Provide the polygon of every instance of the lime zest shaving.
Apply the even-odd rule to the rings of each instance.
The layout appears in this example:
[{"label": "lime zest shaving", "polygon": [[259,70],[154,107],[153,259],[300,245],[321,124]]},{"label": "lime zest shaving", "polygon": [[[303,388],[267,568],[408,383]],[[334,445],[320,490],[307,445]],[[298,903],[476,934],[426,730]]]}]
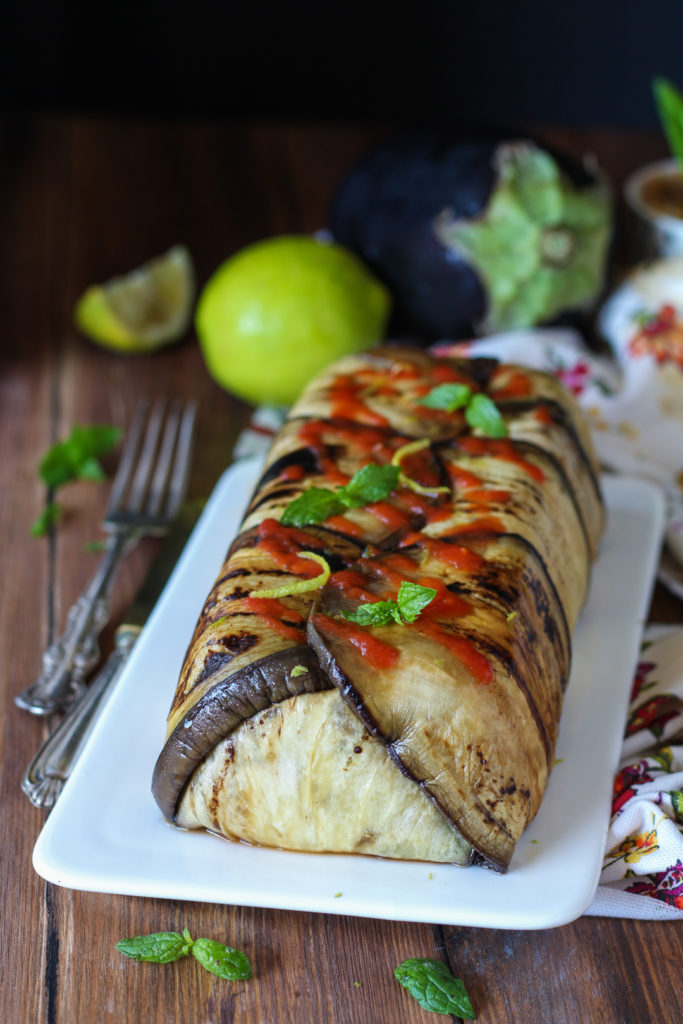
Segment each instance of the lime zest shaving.
[{"label": "lime zest shaving", "polygon": [[[401,463],[404,458],[430,447],[431,443],[430,439],[426,438],[422,438],[401,446],[394,453],[391,460],[392,465],[400,468]],[[423,495],[430,495],[442,493],[451,494],[451,488],[447,486],[425,486],[420,484],[416,481],[409,477],[401,471],[399,477],[399,483],[407,487],[417,493]]]},{"label": "lime zest shaving", "polygon": [[329,564],[322,556],[310,551],[301,551],[298,556],[314,561],[321,566],[322,572],[316,576],[308,579],[291,581],[280,587],[268,588],[254,592],[254,596],[261,598],[279,598],[297,595],[318,589],[325,585],[330,578],[331,572]]}]

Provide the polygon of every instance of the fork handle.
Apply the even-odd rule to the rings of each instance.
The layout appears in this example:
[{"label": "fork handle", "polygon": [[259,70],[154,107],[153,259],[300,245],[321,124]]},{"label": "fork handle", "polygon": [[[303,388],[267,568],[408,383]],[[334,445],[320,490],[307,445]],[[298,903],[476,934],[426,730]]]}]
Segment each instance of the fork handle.
[{"label": "fork handle", "polygon": [[21,781],[21,788],[35,806],[46,808],[53,806],[97,719],[103,699],[118,677],[141,631],[141,626],[123,625],[117,630],[114,649],[100,672],[72,706],[35,756]]},{"label": "fork handle", "polygon": [[98,636],[110,618],[109,598],[114,575],[123,557],[137,540],[139,535],[132,531],[115,532],[109,537],[103,558],[83,593],[68,612],[66,630],[43,654],[43,670],[38,680],[15,697],[15,705],[35,715],[48,715],[68,708],[83,692],[87,675],[99,658]]}]

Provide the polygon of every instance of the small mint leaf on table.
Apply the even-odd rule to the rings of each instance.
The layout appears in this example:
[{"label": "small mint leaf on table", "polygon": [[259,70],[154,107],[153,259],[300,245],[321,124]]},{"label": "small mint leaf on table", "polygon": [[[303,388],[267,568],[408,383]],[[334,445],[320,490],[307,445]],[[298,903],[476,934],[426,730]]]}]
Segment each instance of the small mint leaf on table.
[{"label": "small mint leaf on table", "polygon": [[98,460],[112,449],[121,437],[122,431],[116,427],[104,424],[96,424],[89,426],[74,426],[69,436],[64,440],[53,445],[44,456],[39,467],[40,476],[47,486],[54,489],[72,480],[80,478],[100,480],[104,479],[104,473]]},{"label": "small mint leaf on table", "polygon": [[465,419],[470,427],[481,430],[487,436],[494,438],[503,438],[507,436],[507,429],[503,417],[493,401],[486,395],[479,393],[473,395],[465,410]]},{"label": "small mint leaf on table", "polygon": [[470,400],[472,393],[471,389],[468,385],[460,383],[445,383],[434,388],[425,396],[419,404],[429,408],[452,412],[467,405]]},{"label": "small mint leaf on table", "polygon": [[116,949],[124,955],[133,959],[144,962],[165,963],[170,963],[181,959],[187,955],[192,947],[192,941],[186,928],[182,934],[175,932],[161,932],[130,937],[122,940],[116,944]]},{"label": "small mint leaf on table", "polygon": [[245,980],[252,977],[250,961],[243,952],[206,938],[198,938],[192,946],[192,954],[206,970],[226,980]]},{"label": "small mint leaf on table", "polygon": [[453,976],[446,964],[438,960],[426,958],[414,958],[403,961],[394,971],[395,977],[417,1001],[422,1008],[433,1013],[456,1016],[467,1019],[474,1019],[474,1012],[463,982]]},{"label": "small mint leaf on table", "polygon": [[63,511],[63,506],[54,502],[48,502],[39,516],[32,525],[30,532],[33,537],[40,537],[45,535],[50,527],[57,523]]}]

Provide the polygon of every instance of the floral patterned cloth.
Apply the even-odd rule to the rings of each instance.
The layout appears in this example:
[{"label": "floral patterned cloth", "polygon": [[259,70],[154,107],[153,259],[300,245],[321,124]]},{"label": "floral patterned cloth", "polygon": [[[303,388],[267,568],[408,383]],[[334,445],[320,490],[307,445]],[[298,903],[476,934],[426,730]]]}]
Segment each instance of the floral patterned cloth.
[{"label": "floral patterned cloth", "polygon": [[683,626],[651,626],[646,630],[632,691],[621,761],[614,783],[612,810],[601,877],[595,898],[587,913],[593,915],[665,919],[683,918]]}]

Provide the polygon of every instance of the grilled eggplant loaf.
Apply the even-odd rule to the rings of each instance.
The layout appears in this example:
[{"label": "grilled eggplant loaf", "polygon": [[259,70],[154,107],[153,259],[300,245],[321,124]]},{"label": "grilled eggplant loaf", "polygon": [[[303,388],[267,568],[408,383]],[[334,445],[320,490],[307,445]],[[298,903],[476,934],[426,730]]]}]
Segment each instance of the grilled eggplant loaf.
[{"label": "grilled eggplant loaf", "polygon": [[[552,761],[570,660],[572,631],[584,600],[603,525],[603,508],[591,438],[571,395],[552,376],[491,360],[439,359],[417,349],[390,347],[344,358],[308,386],[275,441],[241,527],[196,625],[169,716],[167,738],[155,769],[152,792],[166,817],[183,827],[209,829],[232,839],[302,851],[350,852],[507,868],[519,836],[539,808]],[[363,619],[367,605],[395,608],[398,592],[409,584],[428,601],[413,618]],[[471,414],[473,396],[485,396],[495,404],[497,437]],[[377,492],[365,477],[394,466],[393,481]],[[342,489],[349,501],[327,500]]]}]

